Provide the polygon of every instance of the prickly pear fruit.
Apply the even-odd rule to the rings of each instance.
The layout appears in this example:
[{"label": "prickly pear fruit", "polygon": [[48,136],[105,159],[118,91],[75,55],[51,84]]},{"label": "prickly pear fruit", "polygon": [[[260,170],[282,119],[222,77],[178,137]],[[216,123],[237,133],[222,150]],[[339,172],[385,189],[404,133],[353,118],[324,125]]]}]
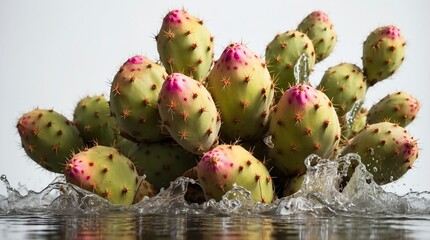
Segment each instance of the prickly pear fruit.
[{"label": "prickly pear fruit", "polygon": [[203,21],[190,14],[184,10],[176,10],[171,11],[164,17],[162,25],[158,35],[156,37],[157,49],[160,56],[160,60],[170,75],[175,72],[179,72],[189,76],[201,82],[204,80],[208,73],[213,62],[214,48],[213,38],[210,34],[207,28],[203,25]]},{"label": "prickly pear fruit", "polygon": [[415,119],[420,108],[420,104],[417,99],[405,92],[400,91],[395,93],[389,94],[382,99],[377,103],[370,108],[367,119],[367,123],[370,124],[386,121],[396,123],[401,127],[405,127],[409,124]]},{"label": "prickly pear fruit", "polygon": [[314,11],[305,18],[302,21],[298,26],[297,30],[302,32],[306,34],[312,41],[315,48],[316,58],[316,63],[320,62],[331,54],[336,44],[337,39],[337,35],[331,22],[327,14],[321,11]]},{"label": "prickly pear fruit", "polygon": [[329,98],[332,102],[335,107],[337,113],[340,117],[346,114],[352,107],[357,100],[364,100],[367,89],[367,85],[363,74],[360,68],[353,64],[347,63],[342,63],[330,68],[325,72],[320,83],[317,88],[324,92]]},{"label": "prickly pear fruit", "polygon": [[306,167],[304,163],[305,158],[312,154],[316,154],[322,158],[329,158],[333,153],[339,143],[341,131],[337,114],[329,98],[322,92],[306,84],[299,84],[286,91],[274,109],[271,120],[268,133],[271,139],[273,145],[269,150],[269,155],[272,159],[277,167],[286,175],[291,175],[300,174],[306,172]]},{"label": "prickly pear fruit", "polygon": [[131,205],[134,199],[137,187],[138,179],[138,175],[134,165],[128,158],[120,154],[118,150],[112,147],[100,146],[95,146],[88,149],[86,149],[74,155],[66,164],[65,173],[66,181],[84,189],[93,192],[98,195],[103,197],[114,204],[127,205]]},{"label": "prickly pear fruit", "polygon": [[253,52],[243,45],[238,43],[232,43],[225,49],[209,74],[207,79],[208,89],[212,95],[221,113],[222,124],[221,131],[222,136],[230,140],[240,139],[245,140],[260,139],[267,123],[268,117],[274,94],[274,86],[272,80],[264,62]]},{"label": "prickly pear fruit", "polygon": [[405,47],[406,43],[399,29],[395,26],[390,25],[390,26],[379,27],[370,33],[364,43],[363,48],[363,58],[362,56],[364,73],[367,77],[367,81],[370,87],[378,82],[390,77],[399,68],[405,57]]},{"label": "prickly pear fruit", "polygon": [[187,150],[195,154],[202,154],[211,149],[213,145],[217,144],[218,140],[218,135],[221,123],[219,114],[216,108],[215,103],[207,89],[199,82],[191,78],[179,73],[172,73],[165,81],[162,86],[159,96],[158,107],[161,119],[171,136],[177,143]]},{"label": "prickly pear fruit", "polygon": [[373,174],[374,181],[378,184],[382,185],[396,180],[405,174],[412,166],[418,155],[418,150],[417,141],[403,128],[397,124],[386,122],[381,122],[372,125],[368,125],[352,139],[349,145],[342,150],[342,155],[349,153],[356,153],[361,156],[361,161],[366,167],[369,172]]},{"label": "prickly pear fruit", "polygon": [[79,134],[78,129],[67,118],[53,110],[40,109],[36,109],[26,113],[18,120],[17,127],[21,140],[22,146],[28,156],[42,167],[50,171],[58,173],[63,173],[65,164],[68,158],[75,152],[77,152],[84,147],[83,141]]},{"label": "prickly pear fruit", "polygon": [[142,141],[155,142],[163,139],[167,136],[161,133],[160,120],[157,108],[158,95],[162,84],[167,75],[163,67],[143,56],[137,55],[127,60],[119,70],[115,76],[111,85],[110,100],[110,108],[116,119],[122,134],[135,141],[140,142]]},{"label": "prickly pear fruit", "polygon": [[73,122],[80,132],[83,139],[87,146],[92,146],[96,144],[107,146],[112,146],[115,142],[119,133],[117,124],[115,118],[111,114],[109,104],[104,95],[98,95],[94,96],[88,96],[80,100],[76,105],[73,116]]},{"label": "prickly pear fruit", "polygon": [[145,175],[147,180],[153,184],[155,190],[158,191],[163,187],[165,188],[169,187],[171,181],[173,181],[187,170],[196,165],[197,161],[194,156],[194,155],[184,149],[175,143],[167,142],[162,142],[160,143],[139,143],[130,153],[130,160],[133,161],[137,169],[139,175]]},{"label": "prickly pear fruit", "polygon": [[315,52],[313,44],[306,34],[298,31],[288,31],[284,33],[276,35],[274,39],[267,45],[266,50],[265,57],[268,69],[273,79],[274,79],[276,88],[280,89],[280,93],[278,99],[282,96],[283,91],[296,84],[296,80],[294,74],[294,67],[301,55],[304,54],[308,57],[307,75],[311,72],[315,63]]},{"label": "prickly pear fruit", "polygon": [[199,181],[204,191],[207,200],[212,198],[216,200],[221,200],[222,196],[228,191],[232,189],[234,184],[241,186],[251,192],[251,198],[255,201],[269,203],[273,200],[274,195],[272,179],[268,171],[264,165],[249,152],[239,145],[220,145],[204,154],[197,166],[197,173]]}]

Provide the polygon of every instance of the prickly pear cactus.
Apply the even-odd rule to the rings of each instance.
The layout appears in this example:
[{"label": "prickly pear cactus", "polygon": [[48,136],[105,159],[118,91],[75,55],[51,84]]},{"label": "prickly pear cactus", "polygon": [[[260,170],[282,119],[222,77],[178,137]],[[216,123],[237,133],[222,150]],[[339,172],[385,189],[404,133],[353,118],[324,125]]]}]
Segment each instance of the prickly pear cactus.
[{"label": "prickly pear cactus", "polygon": [[225,193],[233,188],[233,183],[243,187],[251,192],[251,197],[254,201],[268,203],[272,202],[274,195],[273,186],[271,177],[265,166],[249,152],[239,145],[219,145],[210,151],[206,152],[202,157],[197,166],[197,173],[199,181],[204,191],[207,200],[212,199],[219,201]]},{"label": "prickly pear cactus", "polygon": [[253,52],[243,45],[238,43],[232,43],[225,49],[209,74],[207,79],[208,89],[212,95],[221,113],[222,124],[221,131],[222,136],[232,141],[236,139],[249,140],[261,138],[268,120],[270,109],[274,95],[274,86],[272,80],[264,62]]},{"label": "prickly pear cactus", "polygon": [[339,117],[345,115],[351,108],[357,100],[364,100],[367,89],[367,85],[363,74],[360,68],[353,64],[347,63],[342,63],[330,68],[325,72],[320,83],[317,88],[325,93],[331,100],[334,106]]},{"label": "prickly pear cactus", "polygon": [[271,145],[269,151],[269,155],[279,169],[286,175],[292,175],[306,173],[306,167],[304,163],[305,158],[312,154],[316,154],[322,158],[330,158],[339,143],[341,131],[338,117],[331,102],[325,94],[306,84],[299,84],[286,91],[273,111],[268,133],[271,138]]},{"label": "prickly pear cactus", "polygon": [[138,143],[132,141],[128,139],[121,136],[118,136],[118,140],[115,142],[114,147],[119,150],[120,153],[128,158],[130,158],[130,154],[133,149],[135,148]]},{"label": "prickly pear cactus", "polygon": [[371,125],[368,125],[352,139],[349,145],[342,150],[342,155],[349,153],[356,153],[361,156],[361,161],[366,167],[369,172],[373,174],[374,181],[380,185],[395,181],[404,175],[408,170],[412,168],[413,164],[418,156],[418,150],[417,141],[403,128],[396,124],[387,122],[382,122]]},{"label": "prickly pear cactus", "polygon": [[406,43],[399,29],[395,26],[390,25],[390,26],[379,27],[370,33],[364,43],[363,48],[363,58],[362,56],[364,73],[367,77],[367,81],[370,87],[378,82],[390,77],[399,68],[405,57],[405,47]]},{"label": "prickly pear cactus", "polygon": [[152,183],[156,191],[159,191],[162,187],[166,188],[169,187],[171,181],[173,181],[180,176],[187,170],[196,165],[197,161],[194,155],[184,149],[175,143],[167,142],[162,142],[160,143],[139,143],[130,153],[130,160],[133,161],[137,169],[139,175],[145,175],[147,180]]},{"label": "prickly pear cactus", "polygon": [[156,38],[158,52],[160,56],[160,60],[170,75],[175,72],[179,72],[189,76],[201,82],[204,80],[208,73],[213,62],[214,48],[213,38],[210,34],[207,28],[203,25],[203,21],[190,14],[184,10],[176,10],[171,11],[164,17],[162,26]]},{"label": "prickly pear cactus", "polygon": [[370,108],[367,119],[367,123],[370,124],[386,121],[396,123],[401,127],[405,127],[413,121],[416,117],[418,113],[420,108],[420,104],[417,99],[405,92],[400,91],[395,93],[389,94],[382,99],[377,103]]},{"label": "prickly pear cactus", "polygon": [[67,118],[53,110],[39,109],[38,108],[22,115],[17,124],[17,128],[21,139],[22,146],[28,156],[42,167],[50,171],[58,173],[63,173],[64,169],[64,165],[69,157],[75,152],[77,152],[84,147],[83,141],[79,134],[78,129]]},{"label": "prickly pear cactus", "polygon": [[83,139],[87,146],[91,146],[97,144],[107,146],[112,146],[115,142],[119,133],[117,124],[115,118],[111,114],[109,104],[104,95],[98,95],[94,96],[88,96],[80,100],[76,105],[73,116],[73,122],[80,132]]},{"label": "prickly pear cactus", "polygon": [[219,114],[216,108],[215,103],[207,89],[199,82],[191,78],[179,73],[172,73],[164,82],[159,95],[158,107],[161,120],[173,139],[180,145],[187,150],[195,154],[202,154],[212,148],[212,146],[218,143],[218,138],[221,122]]},{"label": "prickly pear cactus", "polygon": [[134,165],[130,160],[119,153],[118,150],[112,147],[100,146],[96,146],[84,150],[74,155],[67,163],[65,169],[65,173],[66,181],[71,183],[86,190],[91,191],[98,195],[103,197],[114,204],[127,205],[131,205],[134,199],[137,187],[138,179],[138,175]]},{"label": "prickly pear cactus", "polygon": [[306,34],[298,31],[288,31],[284,33],[276,35],[274,39],[267,45],[265,55],[268,69],[275,82],[275,86],[280,92],[278,99],[282,96],[283,91],[296,84],[296,80],[294,74],[294,67],[301,55],[304,54],[308,57],[307,66],[307,75],[311,72],[315,63],[315,52],[313,44]]},{"label": "prickly pear cactus", "polygon": [[158,95],[162,84],[167,75],[163,67],[143,56],[137,55],[127,60],[119,70],[114,79],[111,85],[110,100],[110,108],[116,119],[122,134],[135,141],[139,142],[143,141],[154,142],[162,140],[166,137],[162,132],[157,106]]},{"label": "prickly pear cactus", "polygon": [[327,14],[321,11],[314,11],[305,18],[302,21],[298,26],[297,30],[306,34],[312,41],[315,48],[316,58],[316,63],[317,63],[323,60],[331,54],[336,44],[337,39],[337,35],[335,31],[332,23]]}]

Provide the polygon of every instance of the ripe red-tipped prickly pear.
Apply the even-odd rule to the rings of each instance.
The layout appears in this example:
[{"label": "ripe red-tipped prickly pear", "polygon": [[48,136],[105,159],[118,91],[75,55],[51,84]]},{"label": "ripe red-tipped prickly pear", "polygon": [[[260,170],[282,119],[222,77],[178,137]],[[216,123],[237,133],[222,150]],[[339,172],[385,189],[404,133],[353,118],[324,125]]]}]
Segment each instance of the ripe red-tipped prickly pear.
[{"label": "ripe red-tipped prickly pear", "polygon": [[17,126],[18,132],[21,138],[22,147],[30,158],[46,169],[53,172],[63,173],[64,169],[64,165],[69,157],[75,152],[77,152],[85,146],[81,137],[80,137],[78,129],[67,118],[53,110],[38,109],[25,113],[18,121]]},{"label": "ripe red-tipped prickly pear", "polygon": [[[369,172],[373,174],[373,178],[376,183],[382,185],[396,180],[403,176],[408,170],[412,168],[413,164],[418,156],[418,150],[417,141],[403,128],[396,124],[388,122],[381,122],[372,125],[368,125],[352,139],[347,147],[342,150],[342,155],[349,153],[356,153],[361,156],[361,161],[366,167]],[[349,177],[353,174],[350,172]]]},{"label": "ripe red-tipped prickly pear", "polygon": [[92,146],[97,144],[107,146],[112,146],[116,142],[119,132],[115,118],[111,114],[109,104],[103,93],[102,95],[90,96],[81,99],[76,105],[73,116],[73,122],[78,129],[84,141],[87,146]]},{"label": "ripe red-tipped prickly pear", "polygon": [[173,181],[180,176],[187,170],[196,165],[197,161],[195,156],[175,143],[169,142],[163,142],[159,143],[139,143],[135,148],[130,151],[130,159],[135,165],[140,176],[145,175],[147,180],[152,183],[156,191],[159,191],[162,187],[166,188],[169,187],[171,181]]},{"label": "ripe red-tipped prickly pear", "polygon": [[362,57],[364,73],[366,75],[369,86],[372,86],[378,82],[390,77],[399,68],[405,57],[405,47],[406,43],[400,31],[396,26],[391,25],[389,26],[379,27],[370,33],[364,43],[363,48],[363,55]]},{"label": "ripe red-tipped prickly pear", "polygon": [[420,108],[420,104],[417,99],[405,92],[400,91],[395,93],[389,94],[382,99],[377,103],[371,107],[368,113],[367,122],[368,124],[372,124],[385,121],[396,123],[401,127],[405,127],[413,121],[416,117],[418,113]]},{"label": "ripe red-tipped prickly pear", "polygon": [[327,14],[321,11],[314,11],[305,18],[302,21],[298,26],[297,30],[302,32],[306,34],[312,41],[315,48],[316,58],[316,63],[320,62],[331,54],[336,44],[337,39],[337,35],[331,22]]},{"label": "ripe red-tipped prickly pear", "polygon": [[352,108],[356,101],[360,100],[364,102],[365,95],[367,91],[367,85],[363,74],[360,68],[353,64],[347,63],[342,63],[330,68],[325,72],[320,83],[317,88],[326,94],[332,102],[334,106],[339,117],[343,116]]},{"label": "ripe red-tipped prickly pear", "polygon": [[179,73],[173,73],[167,78],[163,84],[159,95],[158,108],[161,119],[164,126],[168,131],[173,139],[180,145],[187,150],[195,154],[202,154],[210,149],[218,143],[218,135],[220,128],[221,122],[219,114],[216,108],[215,103],[207,89],[199,82],[191,78]]},{"label": "ripe red-tipped prickly pear", "polygon": [[315,52],[313,44],[306,34],[299,31],[288,31],[284,33],[276,35],[274,39],[267,45],[265,55],[268,69],[275,82],[275,86],[278,91],[276,99],[278,100],[282,95],[283,91],[296,84],[296,79],[294,73],[294,67],[302,54],[306,55],[308,59],[306,69],[308,75],[312,71],[315,63]]},{"label": "ripe red-tipped prickly pear", "polygon": [[162,83],[167,76],[167,74],[163,67],[143,56],[137,55],[126,61],[116,74],[111,84],[110,101],[110,108],[117,121],[119,127],[123,135],[134,141],[141,142],[141,141],[156,142],[166,138],[166,135],[162,133],[160,125],[160,119],[157,108],[157,102]]},{"label": "ripe red-tipped prickly pear", "polygon": [[70,158],[65,167],[65,173],[66,181],[71,183],[86,190],[91,191],[98,195],[103,197],[114,204],[127,205],[132,205],[136,193],[138,180],[138,175],[134,165],[128,158],[120,154],[118,150],[112,147],[100,146],[94,146],[94,147],[81,151]]},{"label": "ripe red-tipped prickly pear", "polygon": [[237,139],[245,140],[251,140],[260,139],[266,129],[265,127],[268,121],[270,109],[274,95],[274,85],[269,73],[264,62],[257,55],[242,44],[238,43],[232,43],[225,49],[209,74],[207,79],[208,85],[208,89],[212,95],[220,110],[222,122],[221,131],[222,136],[229,140],[233,141]]},{"label": "ripe red-tipped prickly pear", "polygon": [[183,10],[176,9],[171,11],[164,17],[162,26],[156,38],[158,52],[160,56],[160,60],[170,75],[175,72],[179,72],[189,76],[201,82],[204,80],[208,73],[213,62],[214,48],[213,38],[210,34],[207,28],[203,25],[203,21]]},{"label": "ripe red-tipped prickly pear", "polygon": [[269,150],[269,155],[272,159],[277,167],[286,175],[294,175],[306,172],[306,167],[303,161],[311,154],[316,154],[322,158],[327,158],[331,157],[339,143],[341,131],[339,121],[333,105],[327,96],[322,92],[306,84],[299,84],[286,91],[273,111],[268,134],[270,135],[273,146]]},{"label": "ripe red-tipped prickly pear", "polygon": [[269,203],[273,200],[274,194],[273,183],[268,171],[262,162],[257,159],[249,152],[239,145],[219,145],[210,151],[206,152],[202,157],[197,166],[197,173],[199,181],[204,191],[207,200],[212,199],[219,201],[226,192],[232,189],[234,184],[241,186],[251,192],[251,198],[255,201]]}]

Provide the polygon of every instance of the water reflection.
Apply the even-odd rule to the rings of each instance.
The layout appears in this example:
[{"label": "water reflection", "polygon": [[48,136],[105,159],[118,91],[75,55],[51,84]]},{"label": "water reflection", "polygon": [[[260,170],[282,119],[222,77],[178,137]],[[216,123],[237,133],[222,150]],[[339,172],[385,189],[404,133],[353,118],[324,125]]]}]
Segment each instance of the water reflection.
[{"label": "water reflection", "polygon": [[118,212],[101,213],[94,215],[62,215],[41,213],[0,215],[0,238],[5,239],[248,239],[375,239],[399,239],[424,238],[430,235],[430,218],[426,216],[403,216],[399,215],[393,216],[382,215],[378,216],[338,215],[323,215],[301,214],[290,216],[254,216],[186,215],[140,215],[133,212]]}]

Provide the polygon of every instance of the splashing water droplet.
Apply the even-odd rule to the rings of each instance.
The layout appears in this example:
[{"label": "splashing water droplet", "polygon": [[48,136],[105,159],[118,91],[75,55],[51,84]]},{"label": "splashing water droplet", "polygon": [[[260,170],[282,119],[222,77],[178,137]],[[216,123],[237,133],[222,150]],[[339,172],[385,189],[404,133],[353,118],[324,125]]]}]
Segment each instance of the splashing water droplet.
[{"label": "splashing water droplet", "polygon": [[364,103],[362,99],[357,99],[359,100],[355,101],[351,109],[345,114],[346,123],[346,127],[349,131],[351,129],[355,120],[355,118],[357,114],[360,110],[363,104]]},{"label": "splashing water droplet", "polygon": [[376,172],[378,172],[378,168],[377,167],[373,167],[373,171]]},{"label": "splashing water droplet", "polygon": [[309,57],[304,53],[302,54],[301,54],[294,67],[294,75],[296,82],[296,84],[304,83],[308,83],[309,81],[308,69],[309,65]]},{"label": "splashing water droplet", "polygon": [[263,141],[267,147],[272,148],[274,148],[274,145],[272,141],[272,136],[270,135],[266,137],[263,139]]}]

